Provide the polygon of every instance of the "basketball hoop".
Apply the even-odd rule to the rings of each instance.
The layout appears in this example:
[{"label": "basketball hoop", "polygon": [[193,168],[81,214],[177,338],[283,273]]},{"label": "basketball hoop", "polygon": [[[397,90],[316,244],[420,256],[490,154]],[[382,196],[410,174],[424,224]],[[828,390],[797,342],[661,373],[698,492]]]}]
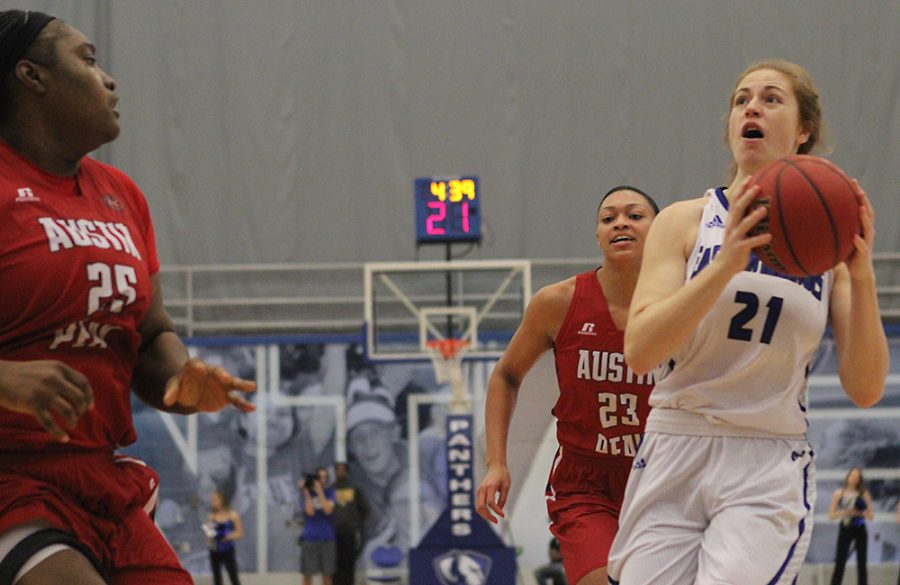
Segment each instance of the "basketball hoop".
[{"label": "basketball hoop", "polygon": [[451,402],[452,407],[463,409],[468,407],[465,398],[465,392],[462,381],[462,372],[461,365],[462,359],[469,347],[469,342],[463,339],[449,338],[447,339],[432,339],[427,341],[427,350],[435,371],[435,378],[438,383],[450,383],[453,395]]}]

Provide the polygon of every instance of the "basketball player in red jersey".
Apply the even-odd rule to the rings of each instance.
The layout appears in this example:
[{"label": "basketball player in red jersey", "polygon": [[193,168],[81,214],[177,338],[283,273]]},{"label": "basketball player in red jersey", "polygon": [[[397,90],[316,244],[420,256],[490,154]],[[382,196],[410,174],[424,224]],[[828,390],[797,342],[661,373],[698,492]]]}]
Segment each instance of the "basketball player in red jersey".
[{"label": "basketball player in red jersey", "polygon": [[119,135],[116,82],[96,64],[95,49],[82,32],[41,12],[0,11],[0,211],[5,221],[0,236],[0,563],[0,585],[188,584],[193,582],[151,519],[159,478],[139,460],[114,455],[114,449],[136,441],[130,406],[130,387],[150,405],[171,412],[217,411],[230,404],[248,412],[254,408],[240,395],[256,386],[189,356],[163,306],[153,228],[142,192],[123,172],[85,156]]},{"label": "basketball player in red jersey", "polygon": [[626,318],[640,267],[645,237],[659,209],[651,197],[634,187],[620,186],[609,191],[600,202],[597,217],[596,237],[604,258],[603,266],[542,288],[529,303],[520,326],[490,376],[486,401],[487,473],[476,494],[476,509],[481,516],[495,523],[501,518],[512,481],[506,461],[508,432],[521,381],[543,353],[550,349],[554,351],[560,394],[552,413],[557,417],[558,448],[547,485],[546,498],[554,535],[559,541],[567,578],[572,585],[606,585],[607,553],[616,532],[618,516],[628,474],[649,411],[648,398],[652,385],[652,374],[637,376],[624,362],[623,347]]}]

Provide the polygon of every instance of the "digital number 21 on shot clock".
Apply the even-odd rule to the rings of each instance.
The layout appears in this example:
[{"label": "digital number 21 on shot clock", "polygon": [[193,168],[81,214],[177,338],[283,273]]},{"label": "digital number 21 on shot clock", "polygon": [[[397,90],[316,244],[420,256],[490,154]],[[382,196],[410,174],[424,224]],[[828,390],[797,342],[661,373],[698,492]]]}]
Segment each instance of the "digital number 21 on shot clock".
[{"label": "digital number 21 on shot clock", "polygon": [[431,177],[415,179],[414,186],[416,213],[416,243],[478,242],[481,238],[480,221],[480,201],[477,177]]}]

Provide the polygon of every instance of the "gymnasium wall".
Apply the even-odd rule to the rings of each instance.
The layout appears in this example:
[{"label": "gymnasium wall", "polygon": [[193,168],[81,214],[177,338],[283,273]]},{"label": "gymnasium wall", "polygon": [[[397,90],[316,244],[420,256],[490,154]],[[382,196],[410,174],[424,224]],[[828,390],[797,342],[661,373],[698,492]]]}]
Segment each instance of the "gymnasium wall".
[{"label": "gymnasium wall", "polygon": [[[664,205],[724,182],[729,158],[721,137],[729,93],[740,71],[755,59],[776,56],[801,62],[817,79],[834,145],[832,159],[861,181],[877,208],[877,251],[900,250],[900,217],[895,191],[900,181],[900,11],[896,0],[850,3],[837,0],[759,0],[753,3],[713,0],[580,2],[380,0],[246,2],[173,0],[1,0],[0,8],[23,7],[48,11],[74,24],[96,43],[101,64],[117,79],[123,132],[117,141],[98,150],[97,156],[124,169],[143,187],[153,214],[163,264],[383,261],[443,258],[442,248],[414,248],[412,178],[435,174],[473,174],[481,177],[485,238],[469,258],[550,258],[594,256],[593,214],[599,194],[614,184],[632,183],[652,193]],[[317,370],[320,380],[290,383],[281,371],[281,342],[277,354],[268,345],[198,346],[196,351],[239,367],[290,397],[266,419],[230,413],[169,420],[136,404],[140,442],[133,448],[163,473],[163,497],[159,521],[188,566],[205,571],[205,547],[199,527],[209,489],[221,486],[245,506],[254,531],[240,549],[247,570],[266,564],[296,566],[295,483],[313,463],[330,465],[340,445],[324,406],[299,406],[304,387],[349,401],[350,370],[345,365]],[[900,537],[887,512],[900,495],[898,443],[900,384],[892,380],[886,400],[874,411],[850,410],[830,380],[812,392],[811,436],[820,451],[819,515],[849,465],[882,470],[868,475],[881,513],[870,535],[870,561],[897,562]],[[441,393],[427,369],[396,365],[383,372],[398,421],[397,399],[411,380],[426,393]],[[820,521],[809,557],[813,563],[832,558],[834,526]],[[324,348],[319,364],[346,361],[351,340],[299,343]],[[541,529],[526,525],[516,537],[536,539],[522,557],[529,566],[545,561]],[[548,467],[539,461],[520,475],[540,487]],[[827,357],[816,374],[833,375],[833,357]],[[408,440],[398,422],[398,449]],[[487,379],[483,364],[470,380]],[[421,463],[440,461],[439,449]]]},{"label": "gymnasium wall", "polygon": [[[23,5],[56,13],[79,27],[97,43],[101,62],[119,82],[122,135],[99,155],[129,172],[145,190],[155,219],[162,261],[168,264],[409,260],[414,258],[412,182],[416,176],[462,173],[481,177],[486,237],[470,258],[551,258],[595,255],[592,213],[599,193],[623,181],[641,186],[665,204],[722,183],[728,164],[722,120],[736,76],[753,60],[777,55],[803,63],[816,77],[835,144],[832,158],[860,180],[876,204],[879,251],[897,250],[900,239],[895,187],[900,183],[900,11],[896,0],[856,2],[810,0],[585,2],[379,0],[246,2],[175,0],[33,0],[26,3],[2,0],[0,7]],[[442,249],[421,249],[422,258],[442,257]]]}]

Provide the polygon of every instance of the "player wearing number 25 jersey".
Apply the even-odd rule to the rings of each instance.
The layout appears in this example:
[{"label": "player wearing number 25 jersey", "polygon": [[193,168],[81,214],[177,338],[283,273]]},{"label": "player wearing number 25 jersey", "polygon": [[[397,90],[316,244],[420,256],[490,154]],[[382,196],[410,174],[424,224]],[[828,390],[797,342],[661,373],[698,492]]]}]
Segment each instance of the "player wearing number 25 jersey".
[{"label": "player wearing number 25 jersey", "polygon": [[131,389],[150,406],[169,412],[217,411],[231,404],[247,412],[255,408],[240,395],[256,386],[202,360],[191,360],[163,303],[153,231],[144,196],[125,174],[86,155],[119,135],[116,81],[98,66],[94,45],[77,29],[45,13],[5,9],[0,14],[0,213],[4,219],[0,243],[0,585],[66,583],[76,576],[81,585],[186,585],[193,582],[152,520],[159,478],[145,463],[115,453],[116,448],[136,441],[131,412]]},{"label": "player wearing number 25 jersey", "polygon": [[69,443],[60,443],[31,415],[0,409],[0,443],[4,451],[35,451],[109,448],[134,442],[135,434],[131,419],[130,396],[131,374],[140,344],[138,328],[150,304],[150,277],[159,270],[153,230],[146,202],[136,185],[119,170],[89,158],[83,158],[78,177],[61,177],[45,172],[0,141],[0,213],[8,220],[0,235],[0,275],[4,301],[0,306],[0,359],[19,360],[59,359],[87,376],[94,386],[96,407],[83,415],[83,423],[71,431]]},{"label": "player wearing number 25 jersey", "polygon": [[635,188],[622,186],[609,191],[601,201],[597,216],[596,238],[605,260],[601,267],[542,288],[530,302],[518,330],[491,375],[486,402],[487,473],[477,493],[477,510],[485,519],[496,521],[494,514],[501,516],[511,482],[506,461],[507,437],[512,411],[521,381],[543,352],[554,350],[559,393],[553,412],[557,419],[558,447],[545,491],[552,532],[558,539],[568,581],[573,585],[606,584],[607,553],[616,531],[619,511],[631,463],[640,442],[649,407],[648,398],[652,385],[652,374],[637,375],[624,361],[623,342],[627,312],[640,266],[644,239],[658,208],[651,198]]}]

